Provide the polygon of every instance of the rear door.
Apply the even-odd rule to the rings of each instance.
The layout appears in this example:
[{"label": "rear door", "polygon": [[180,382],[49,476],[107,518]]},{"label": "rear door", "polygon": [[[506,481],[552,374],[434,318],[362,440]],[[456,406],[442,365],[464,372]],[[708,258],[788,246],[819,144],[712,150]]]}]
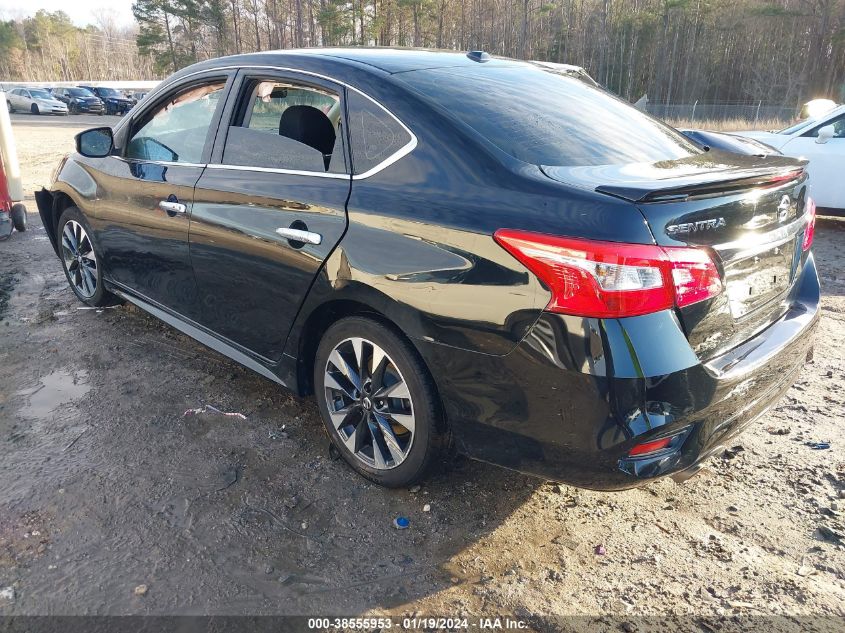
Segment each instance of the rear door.
[{"label": "rear door", "polygon": [[98,186],[99,196],[95,206],[97,237],[102,248],[109,277],[125,289],[187,318],[195,319],[197,315],[197,291],[190,260],[188,238],[193,189],[210,155],[217,124],[223,105],[229,75],[218,72],[196,78],[163,95],[129,122],[124,141],[117,154],[92,164],[92,175]]},{"label": "rear door", "polygon": [[269,361],[280,360],[284,342],[299,308],[324,260],[343,235],[347,223],[345,210],[351,184],[346,136],[344,92],[341,86],[303,73],[241,69],[229,98],[217,136],[212,161],[196,185],[189,248],[202,303],[201,324],[227,340]]}]

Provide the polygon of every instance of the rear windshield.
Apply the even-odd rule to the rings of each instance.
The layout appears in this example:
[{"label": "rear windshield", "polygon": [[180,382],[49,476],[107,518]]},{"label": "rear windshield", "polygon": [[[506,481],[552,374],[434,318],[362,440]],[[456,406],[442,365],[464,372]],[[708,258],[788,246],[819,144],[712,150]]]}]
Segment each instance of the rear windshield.
[{"label": "rear windshield", "polygon": [[508,154],[526,163],[555,166],[592,166],[680,159],[702,151],[674,130],[641,112],[625,102],[580,80],[526,66],[486,67],[474,68],[441,68],[403,73],[402,79]]}]

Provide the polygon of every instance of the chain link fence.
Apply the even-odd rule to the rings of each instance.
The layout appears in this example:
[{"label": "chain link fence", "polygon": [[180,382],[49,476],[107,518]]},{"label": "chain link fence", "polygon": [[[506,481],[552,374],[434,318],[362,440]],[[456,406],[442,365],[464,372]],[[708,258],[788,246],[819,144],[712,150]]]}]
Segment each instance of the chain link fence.
[{"label": "chain link fence", "polygon": [[795,107],[765,104],[761,101],[757,103],[707,103],[697,102],[690,104],[668,104],[648,103],[640,107],[655,117],[669,121],[682,121],[690,123],[700,122],[741,121],[752,125],[762,122],[780,121],[785,125],[792,121],[798,115],[798,111]]}]

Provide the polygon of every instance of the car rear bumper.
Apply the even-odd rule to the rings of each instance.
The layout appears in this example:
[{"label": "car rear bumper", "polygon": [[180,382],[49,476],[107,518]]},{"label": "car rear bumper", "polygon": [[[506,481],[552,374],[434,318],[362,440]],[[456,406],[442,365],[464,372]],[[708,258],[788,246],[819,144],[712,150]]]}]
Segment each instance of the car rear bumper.
[{"label": "car rear bumper", "polygon": [[[787,310],[779,319],[742,344],[720,356],[702,363],[694,354],[673,311],[623,319],[589,319],[544,313],[513,352],[505,356],[484,355],[417,341],[417,345],[433,372],[447,415],[462,450],[471,457],[549,479],[588,488],[608,490],[635,487],[657,477],[675,475],[679,480],[695,472],[699,465],[770,408],[793,383],[810,353],[819,317],[819,283],[813,256],[809,255],[789,296]],[[636,444],[666,437],[674,437],[670,447],[647,456],[631,458],[628,453]]]}]

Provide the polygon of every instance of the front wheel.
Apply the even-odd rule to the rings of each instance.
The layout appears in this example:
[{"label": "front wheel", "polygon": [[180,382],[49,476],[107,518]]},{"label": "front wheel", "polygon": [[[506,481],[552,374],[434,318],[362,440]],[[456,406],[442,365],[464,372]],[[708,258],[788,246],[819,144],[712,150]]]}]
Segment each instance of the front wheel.
[{"label": "front wheel", "polygon": [[82,302],[95,307],[102,307],[119,303],[119,299],[104,288],[101,262],[91,230],[86,218],[77,207],[68,207],[63,213],[59,221],[58,230],[61,258],[64,271],[72,290]]},{"label": "front wheel", "polygon": [[314,372],[315,391],[322,419],[332,442],[347,462],[364,477],[386,487],[403,487],[421,479],[448,456],[452,442],[433,382],[426,367],[410,344],[391,329],[370,318],[348,317],[337,322],[327,330],[317,350]]},{"label": "front wheel", "polygon": [[35,115],[39,115],[40,112],[37,104],[33,103],[31,106],[31,114]]},{"label": "front wheel", "polygon": [[27,214],[26,207],[21,203],[17,203],[12,206],[10,210],[10,216],[14,229],[19,232],[23,232],[26,230],[27,222]]}]

